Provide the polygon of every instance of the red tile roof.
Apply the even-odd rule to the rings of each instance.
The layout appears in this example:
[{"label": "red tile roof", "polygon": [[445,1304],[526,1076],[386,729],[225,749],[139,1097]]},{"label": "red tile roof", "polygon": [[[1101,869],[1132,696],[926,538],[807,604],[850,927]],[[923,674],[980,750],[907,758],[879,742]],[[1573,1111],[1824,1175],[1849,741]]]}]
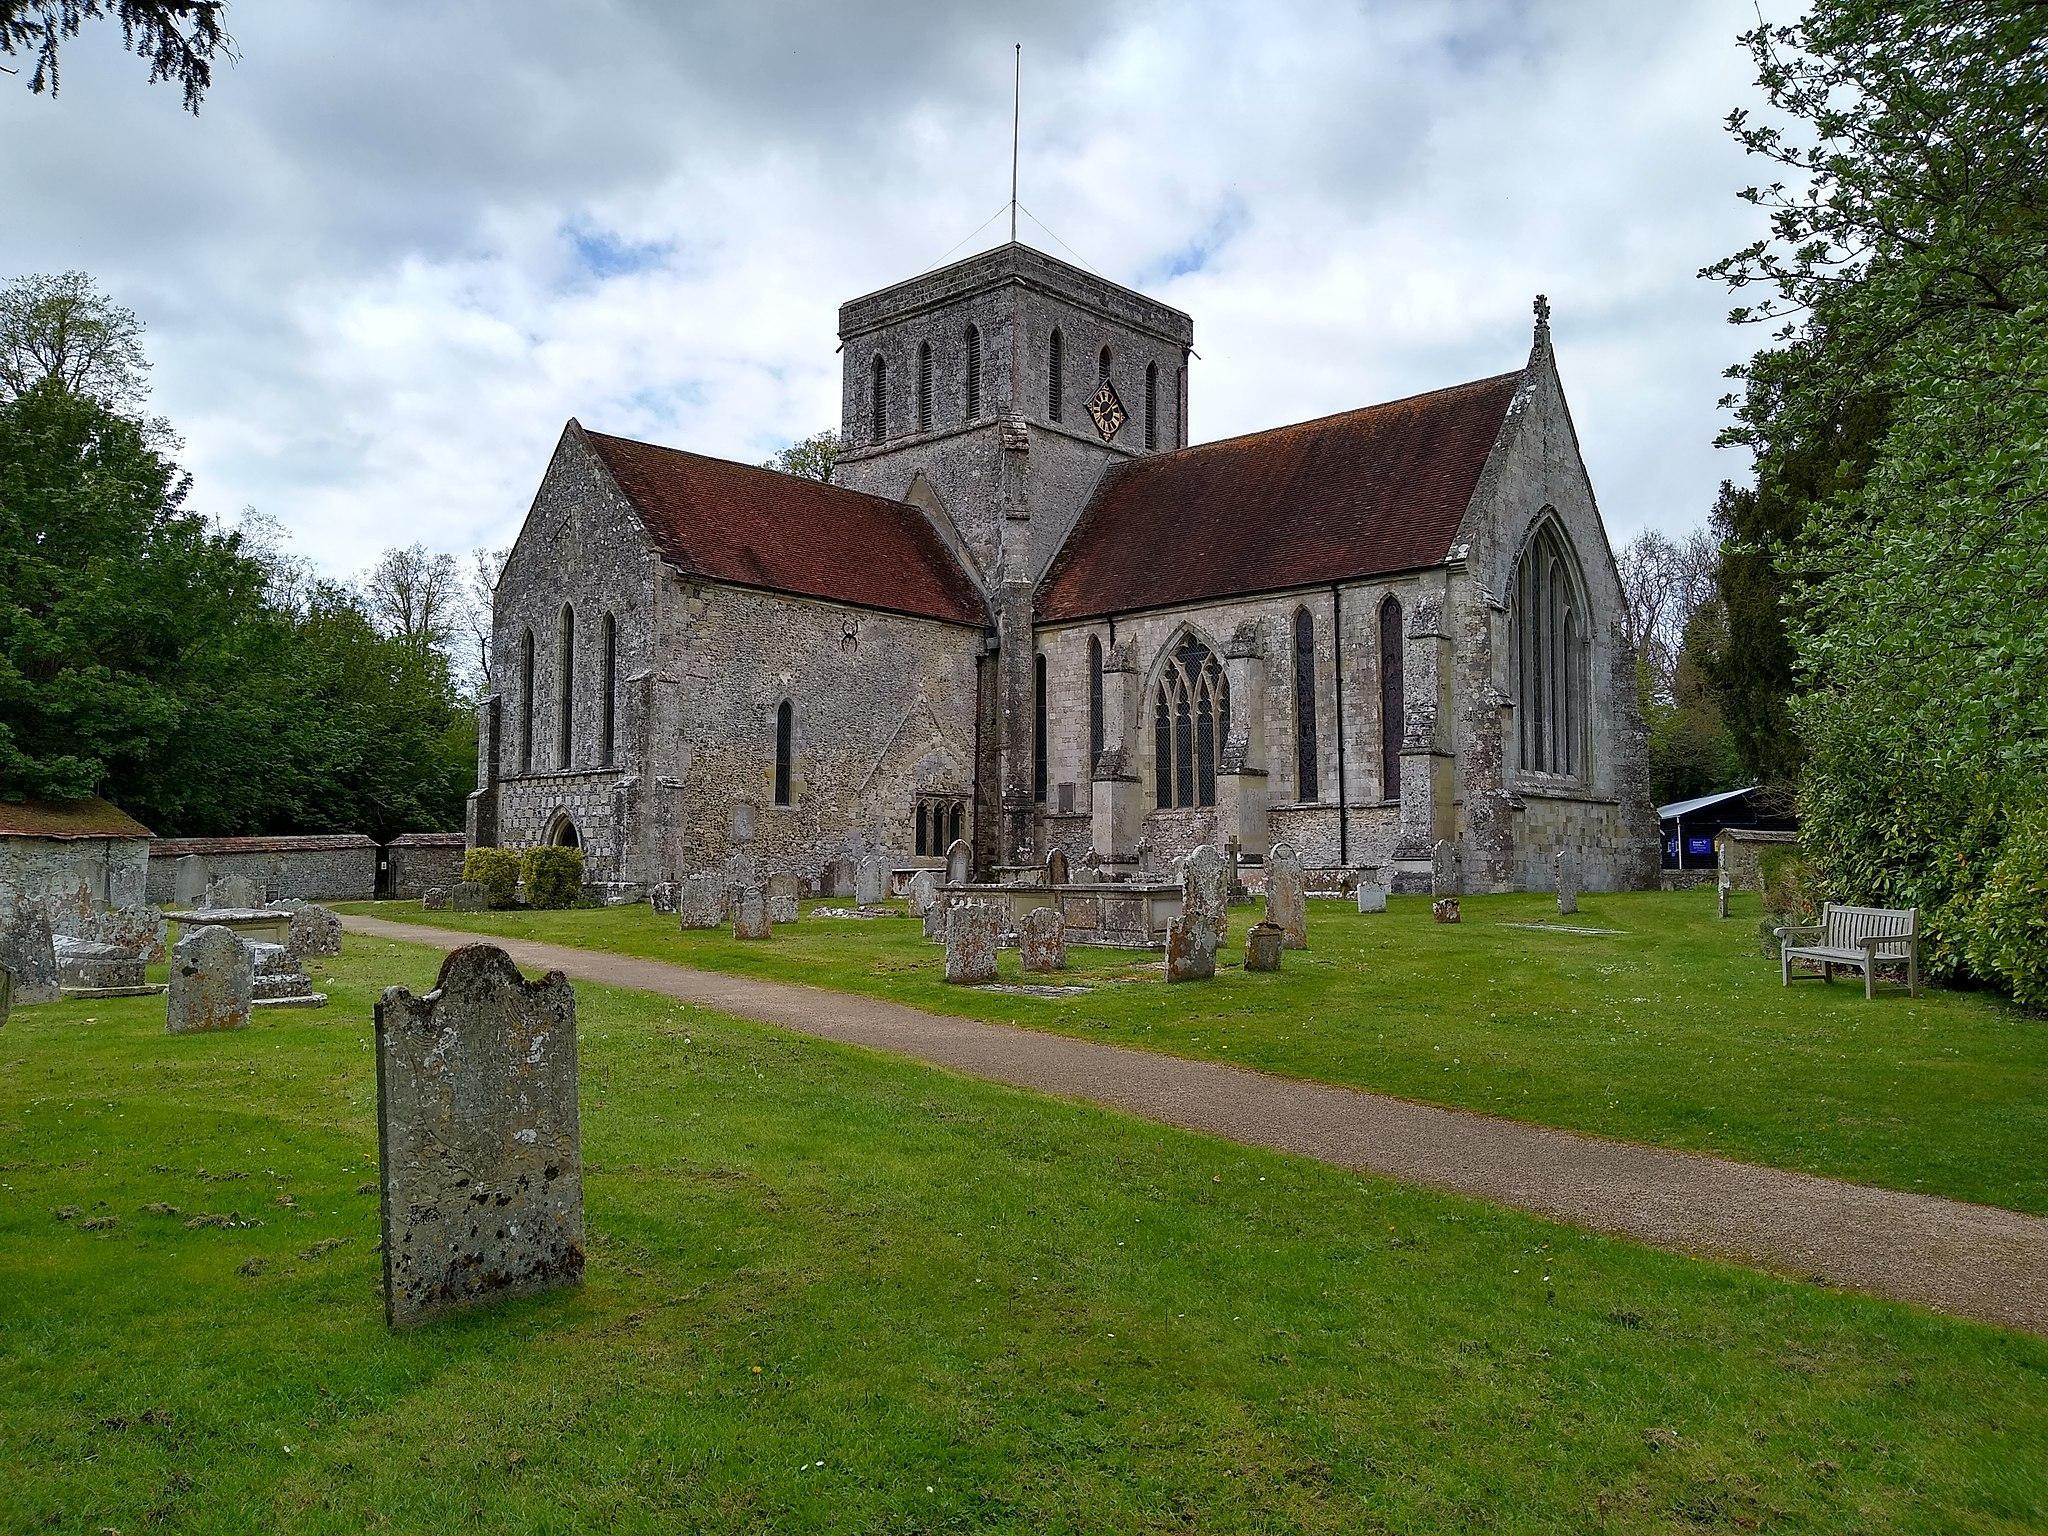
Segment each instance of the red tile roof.
[{"label": "red tile roof", "polygon": [[71,801],[27,799],[20,801],[0,801],[0,836],[66,839],[107,838],[148,838],[153,835],[148,828],[104,799],[94,797]]},{"label": "red tile roof", "polygon": [[981,594],[917,507],[796,476],[579,429],[635,509],[664,558],[686,572],[721,581],[980,627],[990,622]]},{"label": "red tile roof", "polygon": [[1524,373],[1518,371],[1359,410],[1131,461],[1108,471],[1039,590],[1036,611],[1041,622],[1066,621],[1433,566],[1444,560]]},{"label": "red tile roof", "polygon": [[326,834],[322,835],[271,835],[160,839],[150,849],[150,858],[175,858],[193,854],[216,857],[246,854],[336,851],[376,848],[375,842],[364,834]]}]

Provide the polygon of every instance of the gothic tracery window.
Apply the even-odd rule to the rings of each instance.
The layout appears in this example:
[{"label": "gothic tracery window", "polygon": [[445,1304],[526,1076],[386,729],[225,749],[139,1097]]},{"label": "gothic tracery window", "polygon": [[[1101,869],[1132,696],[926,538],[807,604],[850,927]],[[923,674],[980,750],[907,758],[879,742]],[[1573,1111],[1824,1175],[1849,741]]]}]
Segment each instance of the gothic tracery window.
[{"label": "gothic tracery window", "polygon": [[1229,732],[1228,681],[1212,650],[1191,635],[1176,648],[1163,673],[1156,692],[1154,713],[1155,799],[1161,809],[1215,805],[1218,759]]},{"label": "gothic tracery window", "polygon": [[1528,543],[1515,570],[1511,605],[1516,663],[1516,709],[1520,767],[1531,771],[1576,777],[1586,770],[1586,742],[1588,644],[1583,592],[1575,561],[1554,520],[1545,519]]}]

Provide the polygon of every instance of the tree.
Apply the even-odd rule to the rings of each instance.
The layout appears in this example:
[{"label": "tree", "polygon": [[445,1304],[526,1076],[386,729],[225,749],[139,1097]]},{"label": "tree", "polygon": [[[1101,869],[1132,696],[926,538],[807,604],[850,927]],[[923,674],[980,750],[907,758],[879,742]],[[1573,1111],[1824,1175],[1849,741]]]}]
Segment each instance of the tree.
[{"label": "tree", "polygon": [[35,62],[28,84],[31,92],[59,94],[59,42],[78,36],[84,21],[116,17],[121,23],[124,46],[150,62],[149,84],[167,80],[182,87],[185,108],[196,115],[212,77],[212,61],[218,54],[233,58],[232,41],[223,28],[226,0],[0,0],[0,52],[11,56],[33,51]]},{"label": "tree", "polygon": [[86,274],[74,271],[60,274],[22,276],[0,289],[0,402],[18,399],[47,379],[68,393],[92,399],[116,414],[135,411],[144,399],[149,365],[141,346],[142,325],[132,312],[100,294]]},{"label": "tree", "polygon": [[1714,598],[1718,547],[1705,529],[1695,529],[1676,541],[1655,529],[1643,531],[1625,545],[1616,560],[1623,588],[1626,634],[1638,660],[1643,704],[1671,700],[1683,637],[1695,614]]},{"label": "tree", "polygon": [[361,590],[366,610],[381,632],[424,654],[431,651],[446,654],[462,617],[461,608],[465,600],[463,580],[452,555],[431,553],[421,544],[405,548],[390,548],[363,577]]},{"label": "tree", "polygon": [[831,482],[841,445],[837,432],[827,429],[787,445],[763,463],[762,467],[823,482]]},{"label": "tree", "polygon": [[478,548],[472,552],[464,596],[463,620],[471,655],[468,679],[472,692],[480,697],[495,688],[492,652],[494,630],[495,590],[510,550]]}]

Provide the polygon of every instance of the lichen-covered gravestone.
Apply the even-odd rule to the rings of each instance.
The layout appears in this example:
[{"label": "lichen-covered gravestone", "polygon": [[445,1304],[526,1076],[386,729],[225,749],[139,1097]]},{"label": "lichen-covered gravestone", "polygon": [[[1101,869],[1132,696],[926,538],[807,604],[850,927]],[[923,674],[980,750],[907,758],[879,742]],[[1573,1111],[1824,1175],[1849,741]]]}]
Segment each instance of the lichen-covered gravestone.
[{"label": "lichen-covered gravestone", "polygon": [[1218,936],[1212,922],[1203,914],[1183,912],[1168,921],[1165,964],[1166,980],[1171,983],[1210,978],[1214,975]]},{"label": "lichen-covered gravestone", "polygon": [[1179,876],[1182,892],[1182,913],[1206,918],[1215,929],[1219,944],[1227,933],[1229,874],[1226,859],[1214,846],[1203,844],[1194,849],[1179,862]]},{"label": "lichen-covered gravestone", "polygon": [[420,899],[421,907],[427,910],[447,910],[450,905],[450,895],[448,889],[441,887],[430,887],[423,891]]},{"label": "lichen-covered gravestone", "polygon": [[1386,911],[1391,882],[1385,868],[1371,870],[1361,877],[1355,888],[1356,909],[1361,913],[1381,913]]},{"label": "lichen-covered gravestone", "polygon": [[41,905],[19,901],[8,918],[5,929],[0,929],[0,964],[14,974],[13,1002],[24,1005],[58,1001],[63,995],[50,920]]},{"label": "lichen-covered gravestone", "polygon": [[936,895],[924,912],[922,933],[925,940],[944,943],[946,934],[946,923],[949,904],[947,898]]},{"label": "lichen-covered gravestone", "polygon": [[188,906],[204,900],[208,885],[206,863],[202,856],[196,853],[182,856],[174,861],[174,899],[179,905]]},{"label": "lichen-covered gravestone", "polygon": [[972,850],[964,839],[955,839],[946,850],[946,885],[961,886],[970,883],[972,872]]},{"label": "lichen-covered gravestone", "polygon": [[862,907],[878,905],[886,899],[890,867],[888,861],[878,854],[871,854],[860,861],[856,873],[855,902]]},{"label": "lichen-covered gravestone", "polygon": [[1064,970],[1066,962],[1065,926],[1059,913],[1051,907],[1037,907],[1028,912],[1021,921],[1019,929],[1021,966],[1025,973],[1044,973]]},{"label": "lichen-covered gravestone", "polygon": [[679,890],[679,882],[661,882],[651,886],[649,898],[652,909],[657,915],[674,916],[678,914]]},{"label": "lichen-covered gravestone", "polygon": [[921,869],[912,876],[908,883],[906,892],[911,915],[923,917],[930,910],[940,883],[938,872],[930,869]]},{"label": "lichen-covered gravestone", "polygon": [[793,901],[800,900],[804,893],[804,882],[801,876],[791,872],[777,872],[769,876],[766,885],[766,891],[771,902],[780,897],[786,897]]},{"label": "lichen-covered gravestone", "polygon": [[1307,948],[1306,900],[1306,879],[1299,857],[1289,843],[1275,843],[1266,858],[1265,920],[1281,928],[1285,948],[1299,949]]},{"label": "lichen-covered gravestone", "polygon": [[799,918],[799,903],[796,895],[775,893],[767,896],[768,916],[772,925],[794,924]]},{"label": "lichen-covered gravestone", "polygon": [[191,927],[172,949],[166,1031],[173,1034],[242,1029],[248,1027],[254,992],[254,950],[226,926],[206,924]]},{"label": "lichen-covered gravestone", "polygon": [[309,958],[337,956],[342,952],[342,928],[340,918],[327,908],[307,902],[292,911],[285,946],[296,961],[302,963]]},{"label": "lichen-covered gravestone", "polygon": [[1554,858],[1556,902],[1558,912],[1563,915],[1575,914],[1578,910],[1579,887],[1576,856],[1571,849],[1561,847]]},{"label": "lichen-covered gravestone", "polygon": [[456,883],[449,893],[449,909],[458,912],[483,912],[489,909],[489,896],[486,888],[481,882],[465,881]]},{"label": "lichen-covered gravestone", "polygon": [[419,998],[400,986],[387,990],[375,1008],[384,1272],[387,1323],[404,1328],[465,1307],[578,1283],[585,1264],[574,990],[560,971],[528,983],[502,949],[472,944],[446,958],[434,990]]},{"label": "lichen-covered gravestone", "polygon": [[951,907],[946,914],[945,980],[949,983],[978,984],[992,981],[996,978],[999,941],[998,910],[985,902],[961,902]]},{"label": "lichen-covered gravestone", "polygon": [[245,910],[259,908],[265,905],[265,892],[247,877],[231,874],[215,880],[208,885],[202,905],[211,910]]},{"label": "lichen-covered gravestone", "polygon": [[717,928],[724,923],[727,907],[727,892],[723,881],[712,875],[696,875],[679,882],[677,914],[680,928],[686,930]]},{"label": "lichen-covered gravestone", "polygon": [[1433,900],[1431,910],[1434,921],[1441,924],[1458,924],[1461,920],[1460,898],[1452,896]]},{"label": "lichen-covered gravestone", "polygon": [[1251,926],[1246,935],[1244,969],[1248,971],[1280,971],[1284,934],[1276,924],[1260,922]]},{"label": "lichen-covered gravestone", "polygon": [[732,900],[732,934],[735,939],[765,939],[771,937],[772,927],[765,894],[759,885],[745,882],[734,889]]},{"label": "lichen-covered gravestone", "polygon": [[1451,839],[1442,839],[1435,844],[1432,851],[1432,895],[1436,897],[1454,897],[1462,894],[1463,877],[1462,854],[1459,845]]}]

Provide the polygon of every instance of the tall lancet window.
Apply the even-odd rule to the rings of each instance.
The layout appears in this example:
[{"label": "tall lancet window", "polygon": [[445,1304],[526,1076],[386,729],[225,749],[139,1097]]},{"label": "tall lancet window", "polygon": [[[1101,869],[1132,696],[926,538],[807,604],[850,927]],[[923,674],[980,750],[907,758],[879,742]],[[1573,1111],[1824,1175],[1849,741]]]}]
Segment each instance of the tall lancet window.
[{"label": "tall lancet window", "polygon": [[564,770],[570,767],[574,747],[575,659],[575,618],[572,606],[565,605],[561,611],[559,634],[557,678],[557,767]]},{"label": "tall lancet window", "polygon": [[964,343],[966,366],[965,389],[965,418],[971,422],[981,415],[981,340],[978,327],[970,325],[965,332]]},{"label": "tall lancet window", "polygon": [[1404,623],[1401,603],[1391,594],[1383,600],[1379,613],[1378,657],[1380,684],[1380,727],[1381,791],[1383,799],[1398,800],[1401,786],[1401,750],[1404,728]]},{"label": "tall lancet window", "polygon": [[1554,520],[1546,518],[1529,542],[1517,566],[1512,591],[1511,613],[1515,638],[1519,763],[1526,770],[1569,776],[1584,774],[1586,761],[1588,643],[1582,582],[1574,559]]},{"label": "tall lancet window", "polygon": [[617,622],[614,614],[606,612],[602,625],[602,680],[601,761],[607,767],[616,765]]},{"label": "tall lancet window", "polygon": [[887,413],[887,361],[878,353],[871,362],[870,430],[872,443],[880,443],[886,439],[888,422]]},{"label": "tall lancet window", "polygon": [[1103,651],[1100,638],[1092,635],[1089,642],[1089,719],[1090,741],[1088,769],[1091,776],[1105,748],[1105,712]]},{"label": "tall lancet window", "polygon": [[1229,735],[1229,702],[1227,678],[1213,653],[1200,641],[1189,635],[1171,656],[1157,688],[1154,707],[1155,799],[1161,809],[1214,805],[1218,756]]},{"label": "tall lancet window", "polygon": [[1297,609],[1293,622],[1293,642],[1297,787],[1297,799],[1305,803],[1319,799],[1319,746],[1315,701],[1315,648],[1313,619],[1304,606]]},{"label": "tall lancet window", "polygon": [[1045,656],[1041,653],[1035,657],[1034,681],[1033,784],[1035,802],[1043,803],[1047,800],[1049,787],[1047,666]]},{"label": "tall lancet window", "polygon": [[1060,422],[1063,418],[1064,392],[1063,388],[1064,346],[1062,332],[1056,328],[1051,333],[1048,351],[1048,386],[1047,407],[1049,421]]},{"label": "tall lancet window", "polygon": [[791,803],[793,756],[793,710],[791,702],[785,699],[779,705],[776,714],[773,785],[774,804],[785,807]]},{"label": "tall lancet window", "polygon": [[933,355],[930,341],[920,343],[918,355],[917,392],[917,431],[922,432],[931,431],[933,415]]},{"label": "tall lancet window", "polygon": [[533,764],[533,737],[535,717],[535,638],[531,627],[523,632],[520,659],[520,703],[519,766],[522,773],[531,772]]}]

